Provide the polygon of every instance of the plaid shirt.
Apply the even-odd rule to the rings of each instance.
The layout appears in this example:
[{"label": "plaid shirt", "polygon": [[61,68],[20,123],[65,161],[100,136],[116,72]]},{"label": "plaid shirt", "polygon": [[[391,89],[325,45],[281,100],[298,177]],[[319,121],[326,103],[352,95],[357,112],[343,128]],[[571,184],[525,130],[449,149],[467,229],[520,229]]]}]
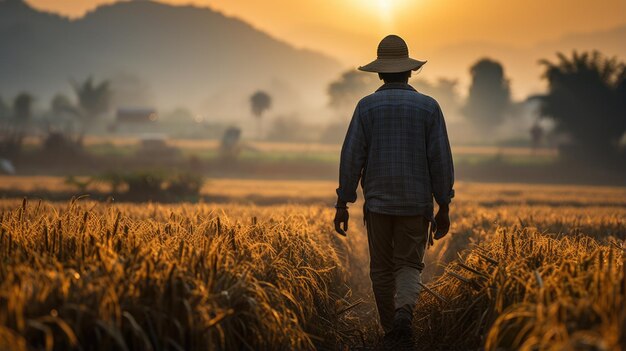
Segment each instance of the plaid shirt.
[{"label": "plaid shirt", "polygon": [[418,92],[408,84],[400,83],[388,83],[379,88],[376,92],[362,99],[357,105],[345,138],[341,153],[338,195],[338,200],[344,202],[355,202],[357,197],[356,190],[360,179],[365,197],[366,209],[376,213],[396,215],[423,215],[429,218],[433,217],[433,195],[438,204],[448,204],[454,195],[453,185],[454,179],[453,162],[444,118],[439,105],[434,99]]}]

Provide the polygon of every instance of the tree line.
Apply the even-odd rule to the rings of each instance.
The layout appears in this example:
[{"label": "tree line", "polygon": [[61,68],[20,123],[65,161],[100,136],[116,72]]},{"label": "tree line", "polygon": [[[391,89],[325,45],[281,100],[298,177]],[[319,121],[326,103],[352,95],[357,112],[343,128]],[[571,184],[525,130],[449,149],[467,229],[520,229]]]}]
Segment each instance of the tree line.
[{"label": "tree line", "polygon": [[[569,143],[561,147],[561,156],[587,162],[618,162],[624,160],[624,152],[619,145],[626,132],[626,64],[615,58],[607,57],[596,51],[579,53],[575,51],[569,56],[558,52],[556,60],[539,60],[543,70],[542,79],[546,79],[548,88],[546,93],[527,97],[526,102],[536,101],[539,105],[538,118],[553,121],[556,132],[569,136]],[[423,88],[431,93],[443,106],[460,105],[460,112],[477,132],[485,138],[509,116],[515,116],[517,105],[511,97],[510,82],[501,63],[488,57],[479,60],[470,67],[471,82],[465,100],[460,102],[455,90],[456,80],[441,79],[434,84],[421,81],[411,81],[419,92]],[[348,71],[328,86],[329,105],[346,116],[359,98],[372,92],[372,87],[380,84],[373,76],[354,71]]]}]

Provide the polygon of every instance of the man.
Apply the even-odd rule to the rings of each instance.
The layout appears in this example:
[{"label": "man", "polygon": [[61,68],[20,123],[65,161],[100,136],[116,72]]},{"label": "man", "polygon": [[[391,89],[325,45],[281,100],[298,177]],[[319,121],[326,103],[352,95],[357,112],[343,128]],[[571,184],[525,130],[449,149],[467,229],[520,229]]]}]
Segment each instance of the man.
[{"label": "man", "polygon": [[[394,339],[409,343],[412,333],[411,325],[414,307],[421,288],[421,272],[424,267],[423,258],[426,246],[432,243],[432,232],[437,240],[446,235],[449,229],[449,203],[454,195],[453,184],[454,173],[450,147],[442,111],[434,99],[418,92],[407,83],[412,71],[420,69],[426,62],[409,58],[407,44],[399,36],[389,35],[382,40],[378,47],[378,59],[358,69],[378,73],[384,84],[374,93],[362,99],[357,105],[342,147],[336,215],[334,221],[336,232],[346,236],[349,217],[347,203],[356,201],[356,190],[360,179],[365,199],[364,211],[370,252],[370,275],[381,324],[385,332],[385,340]],[[439,206],[438,214],[433,219],[433,196]]]}]

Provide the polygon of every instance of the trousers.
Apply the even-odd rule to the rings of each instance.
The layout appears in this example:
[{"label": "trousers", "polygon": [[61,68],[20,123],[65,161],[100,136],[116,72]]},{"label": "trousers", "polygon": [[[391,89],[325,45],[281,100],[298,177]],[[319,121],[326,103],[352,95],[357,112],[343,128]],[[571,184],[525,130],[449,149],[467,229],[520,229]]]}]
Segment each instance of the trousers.
[{"label": "trousers", "polygon": [[366,210],[366,224],[370,257],[370,276],[381,325],[386,333],[393,328],[393,321],[396,313],[403,313],[411,317],[421,289],[421,273],[424,267],[424,252],[428,242],[429,220],[423,216],[399,216],[375,213]]}]

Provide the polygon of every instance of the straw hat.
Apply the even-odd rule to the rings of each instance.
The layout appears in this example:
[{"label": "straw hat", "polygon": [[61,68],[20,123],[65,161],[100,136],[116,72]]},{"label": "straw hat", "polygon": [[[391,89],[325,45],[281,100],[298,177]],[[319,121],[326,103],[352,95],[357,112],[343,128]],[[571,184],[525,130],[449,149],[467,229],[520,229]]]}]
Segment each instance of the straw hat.
[{"label": "straw hat", "polygon": [[385,73],[394,73],[417,70],[424,65],[428,61],[421,61],[413,59],[409,57],[408,46],[402,38],[396,35],[389,35],[380,42],[377,51],[377,59],[366,65],[358,67],[359,70],[368,72]]}]

